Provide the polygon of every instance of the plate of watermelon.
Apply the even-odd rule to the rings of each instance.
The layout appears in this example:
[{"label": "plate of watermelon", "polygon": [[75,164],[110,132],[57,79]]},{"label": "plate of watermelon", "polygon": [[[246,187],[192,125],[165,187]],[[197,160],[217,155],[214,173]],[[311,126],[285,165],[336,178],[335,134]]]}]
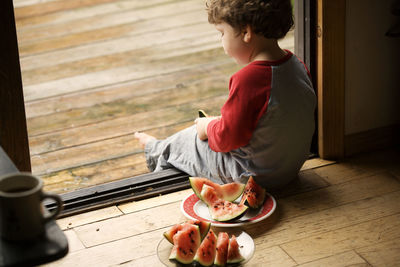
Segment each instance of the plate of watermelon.
[{"label": "plate of watermelon", "polygon": [[261,221],[269,217],[276,210],[276,202],[273,196],[267,193],[264,188],[257,185],[251,176],[246,185],[237,183],[233,183],[222,185],[216,184],[204,178],[190,177],[190,183],[194,192],[183,200],[181,204],[181,211],[186,217],[192,220],[200,220],[210,222],[212,226],[223,227],[236,227]]},{"label": "plate of watermelon", "polygon": [[213,265],[222,266],[236,266],[241,265],[249,261],[253,255],[255,250],[254,241],[246,232],[242,231],[224,232],[226,231],[214,232],[210,227],[210,223],[202,221],[194,221],[193,220],[173,226],[164,233],[164,238],[162,238],[157,247],[157,254],[161,262],[166,266],[191,266],[194,264],[197,266],[209,266]]}]

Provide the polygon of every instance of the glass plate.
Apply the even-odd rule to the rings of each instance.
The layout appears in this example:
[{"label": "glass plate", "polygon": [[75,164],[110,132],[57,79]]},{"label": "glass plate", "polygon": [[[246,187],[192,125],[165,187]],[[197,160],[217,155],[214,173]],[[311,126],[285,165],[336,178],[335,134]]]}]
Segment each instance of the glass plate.
[{"label": "glass plate", "polygon": [[[245,259],[242,263],[243,265],[250,260],[254,254],[255,248],[254,242],[250,235],[243,231],[227,231],[230,238],[233,233],[236,237],[237,241],[239,245],[239,250],[241,254]],[[164,238],[162,238],[159,243],[157,247],[157,254],[160,261],[166,266],[172,267],[179,266],[184,266],[186,265],[180,265],[174,262],[169,260],[169,256],[173,245],[168,241]],[[191,264],[186,266],[193,266]],[[217,232],[214,233],[218,234]]]}]

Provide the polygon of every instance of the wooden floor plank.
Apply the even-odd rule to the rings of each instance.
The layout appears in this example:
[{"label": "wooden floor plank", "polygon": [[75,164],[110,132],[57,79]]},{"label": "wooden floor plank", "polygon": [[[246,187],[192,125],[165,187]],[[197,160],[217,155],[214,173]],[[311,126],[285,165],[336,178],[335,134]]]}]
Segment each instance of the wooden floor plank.
[{"label": "wooden floor plank", "polygon": [[279,267],[287,267],[296,266],[297,264],[288,256],[284,250],[282,250],[279,246],[275,246],[264,250],[262,252],[258,251],[255,253],[253,257],[245,266],[254,267],[259,267],[260,265],[274,267],[274,266]]},{"label": "wooden floor plank", "polygon": [[384,242],[375,243],[371,243],[364,247],[356,249],[356,252],[362,256],[365,259],[373,266],[397,266],[400,262],[400,238],[394,238],[394,239]]},{"label": "wooden floor plank", "polygon": [[[351,250],[368,246],[372,244],[376,245],[383,242],[399,239],[400,235],[399,226],[400,228],[400,214],[398,213],[393,215],[384,217],[384,214],[380,218],[364,222],[321,234],[311,236],[281,245],[281,246],[297,263],[303,263],[338,254]],[[398,247],[393,250],[398,251]]]},{"label": "wooden floor plank", "polygon": [[68,245],[69,253],[71,253],[80,250],[85,249],[84,245],[83,244],[79,239],[75,232],[72,230],[67,230],[63,232],[66,236],[68,241]]},{"label": "wooden floor plank", "polygon": [[400,206],[396,203],[400,198],[400,191],[380,196],[361,200],[313,213],[304,215],[300,217],[294,217],[286,218],[283,208],[290,208],[280,205],[276,216],[280,217],[278,222],[266,221],[256,226],[252,226],[246,227],[246,231],[254,238],[259,249],[267,248],[273,246],[304,239],[310,236],[316,236],[323,233],[355,225],[395,214],[400,212]]},{"label": "wooden floor plank", "polygon": [[281,211],[285,214],[284,216],[291,217],[296,216],[299,214],[313,213],[327,209],[337,207],[344,204],[365,199],[400,190],[400,184],[390,173],[383,173],[374,175],[359,179],[353,180],[337,185],[326,187],[301,194],[279,199],[279,203],[283,208],[290,207]]},{"label": "wooden floor plank", "polygon": [[[396,203],[400,198],[400,191],[381,196],[368,198],[352,202],[351,203],[312,213],[298,209],[292,212],[285,212],[285,209],[292,209],[292,207],[281,202],[278,216],[280,220],[274,224],[272,229],[268,229],[267,225],[275,222],[269,220],[256,226],[252,226],[246,227],[246,231],[252,235],[255,240],[256,244],[260,250],[284,243],[303,238],[330,230],[334,230],[371,220],[384,216],[388,216],[400,212],[400,208]],[[123,216],[118,220],[114,220],[114,226],[118,225],[125,230],[119,234],[111,233],[111,229],[107,228],[109,224],[105,221],[98,224],[91,225],[77,230],[79,236],[86,245],[94,245],[137,234],[136,229],[132,229],[126,228],[125,224],[129,224],[130,217]],[[181,214],[179,211],[179,203],[164,205],[165,211],[154,210],[154,212],[162,212],[166,219],[171,219],[171,225],[180,222],[175,219],[175,223],[169,214]],[[105,228],[102,235],[93,236],[94,229],[100,226]],[[264,234],[260,230],[265,223],[265,230],[268,234],[259,238],[260,234]],[[148,230],[144,224],[142,230],[143,232]],[[355,210],[360,210],[355,216],[354,212]],[[146,214],[154,209],[144,211]],[[134,214],[141,217],[140,212]],[[298,219],[299,215],[303,218]]]},{"label": "wooden floor plank", "polygon": [[146,209],[153,208],[160,205],[163,205],[175,202],[179,202],[183,200],[184,198],[193,193],[192,189],[186,189],[188,190],[183,190],[176,192],[162,195],[154,198],[137,201],[126,203],[117,206],[124,214],[135,212]]},{"label": "wooden floor plank", "polygon": [[337,164],[315,169],[316,173],[329,182],[329,183],[334,184],[346,182],[353,179],[358,179],[365,176],[371,175],[372,174],[360,166],[354,165],[346,162],[342,162]]},{"label": "wooden floor plank", "polygon": [[[388,171],[361,173],[354,171],[355,165],[347,166],[350,170],[345,171],[343,164],[333,164],[327,170],[327,175],[333,172],[332,166],[338,165],[338,170],[344,174],[354,173],[354,180],[345,175],[342,183],[337,178],[333,184],[325,183],[323,187],[317,187],[304,192],[301,186],[297,187],[298,192],[288,190],[289,194],[278,196],[278,209],[270,218],[256,225],[244,228],[254,239],[257,251],[247,266],[257,266],[261,263],[270,266],[339,266],[355,265],[364,266],[395,266],[399,260],[400,212],[399,202],[400,198],[399,181]],[[160,225],[170,225],[186,220],[179,210],[180,202],[183,194],[173,192],[174,197],[161,196],[153,203],[148,200],[130,203],[121,206],[128,214],[117,217],[84,224],[74,225],[73,229],[83,244],[90,247],[73,252],[53,266],[65,266],[79,262],[88,265],[101,263],[92,258],[103,259],[104,265],[113,266],[121,264],[127,266],[159,266],[155,249],[157,244],[162,238],[162,232],[167,230]],[[140,254],[130,251],[140,246],[134,242],[141,239],[146,240],[146,244]],[[316,170],[326,168],[322,167],[301,172],[316,175]],[[164,223],[149,219],[156,214]],[[181,193],[191,193],[190,188]],[[327,177],[321,170],[322,176]]]},{"label": "wooden floor plank", "polygon": [[113,206],[109,207],[88,212],[60,219],[57,220],[57,223],[62,230],[66,230],[66,233],[70,231],[67,229],[71,229],[82,225],[89,224],[95,222],[120,216],[124,215],[123,214],[116,206]]},{"label": "wooden floor plank", "polygon": [[138,266],[143,267],[165,267],[165,265],[158,259],[157,255],[150,255],[148,256],[139,258],[127,261],[127,262],[120,263],[115,265],[111,265],[114,267],[129,267],[131,266],[136,267]]},{"label": "wooden floor plank", "polygon": [[347,251],[342,253],[341,253],[328,257],[324,258],[311,262],[303,264],[297,265],[300,267],[315,267],[326,266],[335,267],[350,266],[365,267],[370,266],[367,262],[356,253],[353,251]]},{"label": "wooden floor plank", "polygon": [[93,247],[70,253],[62,259],[53,263],[49,264],[45,266],[55,266],[59,267],[66,266],[70,267],[71,266],[110,266],[142,258],[148,256],[153,256],[158,244],[162,238],[162,235],[166,228],[164,228],[141,235],[138,235]]},{"label": "wooden floor plank", "polygon": [[[112,223],[107,220],[81,226],[74,229],[80,239],[86,247],[91,247],[125,238],[142,234],[147,232],[156,231],[156,230],[166,226],[171,226],[186,221],[186,218],[179,211],[180,202],[175,202],[173,203],[159,206],[149,209],[143,210],[112,219]],[[153,220],[155,214],[157,214],[158,220]],[[158,237],[161,239],[162,235]]]}]

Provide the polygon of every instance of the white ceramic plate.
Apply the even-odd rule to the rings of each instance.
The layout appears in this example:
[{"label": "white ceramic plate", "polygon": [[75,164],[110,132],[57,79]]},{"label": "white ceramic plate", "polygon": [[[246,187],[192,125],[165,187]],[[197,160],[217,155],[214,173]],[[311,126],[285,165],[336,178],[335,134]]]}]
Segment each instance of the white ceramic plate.
[{"label": "white ceramic plate", "polygon": [[230,222],[222,222],[214,221],[211,217],[207,205],[202,201],[194,194],[189,195],[182,201],[181,206],[181,210],[185,217],[195,220],[201,220],[210,222],[212,226],[223,227],[236,227],[241,226],[247,224],[255,223],[263,220],[270,216],[276,209],[276,201],[271,195],[267,193],[266,198],[264,204],[260,209],[247,211],[246,214],[237,220]]},{"label": "white ceramic plate", "polygon": [[[241,254],[245,259],[242,263],[243,265],[250,260],[254,253],[255,249],[254,242],[250,235],[243,231],[239,231],[231,232],[227,231],[230,238],[233,233],[236,237],[237,241],[239,245],[239,250]],[[169,256],[172,249],[173,245],[164,238],[162,238],[157,247],[157,254],[160,261],[166,266],[174,267],[178,265],[174,262],[169,260]]]}]

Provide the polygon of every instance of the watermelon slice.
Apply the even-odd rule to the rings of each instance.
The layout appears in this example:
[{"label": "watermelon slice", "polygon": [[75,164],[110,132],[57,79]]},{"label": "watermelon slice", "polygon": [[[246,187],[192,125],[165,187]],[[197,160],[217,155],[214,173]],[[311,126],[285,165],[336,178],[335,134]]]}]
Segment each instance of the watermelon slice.
[{"label": "watermelon slice", "polygon": [[197,250],[199,248],[201,240],[199,228],[198,225],[186,224],[184,228],[177,232],[173,237],[173,247],[170,254],[169,259],[177,261],[183,264],[188,264],[192,263]]},{"label": "watermelon slice", "polygon": [[201,236],[202,241],[208,233],[210,229],[211,223],[209,222],[197,220],[191,220],[187,222],[191,224],[193,224],[199,226],[199,227],[200,232]]},{"label": "watermelon slice", "polygon": [[242,198],[240,202],[242,204],[248,205],[249,207],[253,209],[257,209],[261,207],[264,203],[266,196],[266,190],[262,187],[256,183],[252,176],[250,176],[244,190]]},{"label": "watermelon slice", "polygon": [[248,208],[248,207],[242,204],[237,204],[221,199],[218,197],[214,188],[207,185],[203,185],[203,188],[201,192],[201,196],[203,200],[207,205],[211,216],[213,220],[220,221],[231,221],[239,218],[245,214]]},{"label": "watermelon slice", "polygon": [[227,233],[225,232],[220,232],[218,235],[216,249],[216,253],[214,263],[217,266],[225,266],[227,262],[228,253],[229,241],[229,237]]},{"label": "watermelon slice", "polygon": [[237,264],[243,261],[244,261],[244,257],[240,254],[239,248],[239,244],[238,243],[235,235],[232,235],[232,236],[229,241],[228,252],[227,260],[227,264]]},{"label": "watermelon slice", "polygon": [[189,180],[192,188],[195,194],[201,199],[201,191],[204,184],[205,184],[214,188],[217,193],[218,197],[224,200],[231,201],[231,202],[237,199],[242,194],[245,187],[245,185],[240,183],[230,183],[228,184],[220,185],[209,180],[205,178],[197,177],[189,177]]},{"label": "watermelon slice", "polygon": [[194,260],[203,266],[211,266],[214,262],[215,257],[216,253],[217,238],[213,231],[211,230],[210,230],[207,235],[202,242],[195,255]]},{"label": "watermelon slice", "polygon": [[186,223],[178,224],[177,224],[173,226],[167,231],[163,233],[164,237],[172,244],[173,244],[173,238],[175,234],[186,227],[187,227],[187,224],[193,225],[197,225],[199,227],[201,238],[202,241],[205,236],[206,236],[210,228],[211,224],[210,222],[195,220],[191,220]]}]

